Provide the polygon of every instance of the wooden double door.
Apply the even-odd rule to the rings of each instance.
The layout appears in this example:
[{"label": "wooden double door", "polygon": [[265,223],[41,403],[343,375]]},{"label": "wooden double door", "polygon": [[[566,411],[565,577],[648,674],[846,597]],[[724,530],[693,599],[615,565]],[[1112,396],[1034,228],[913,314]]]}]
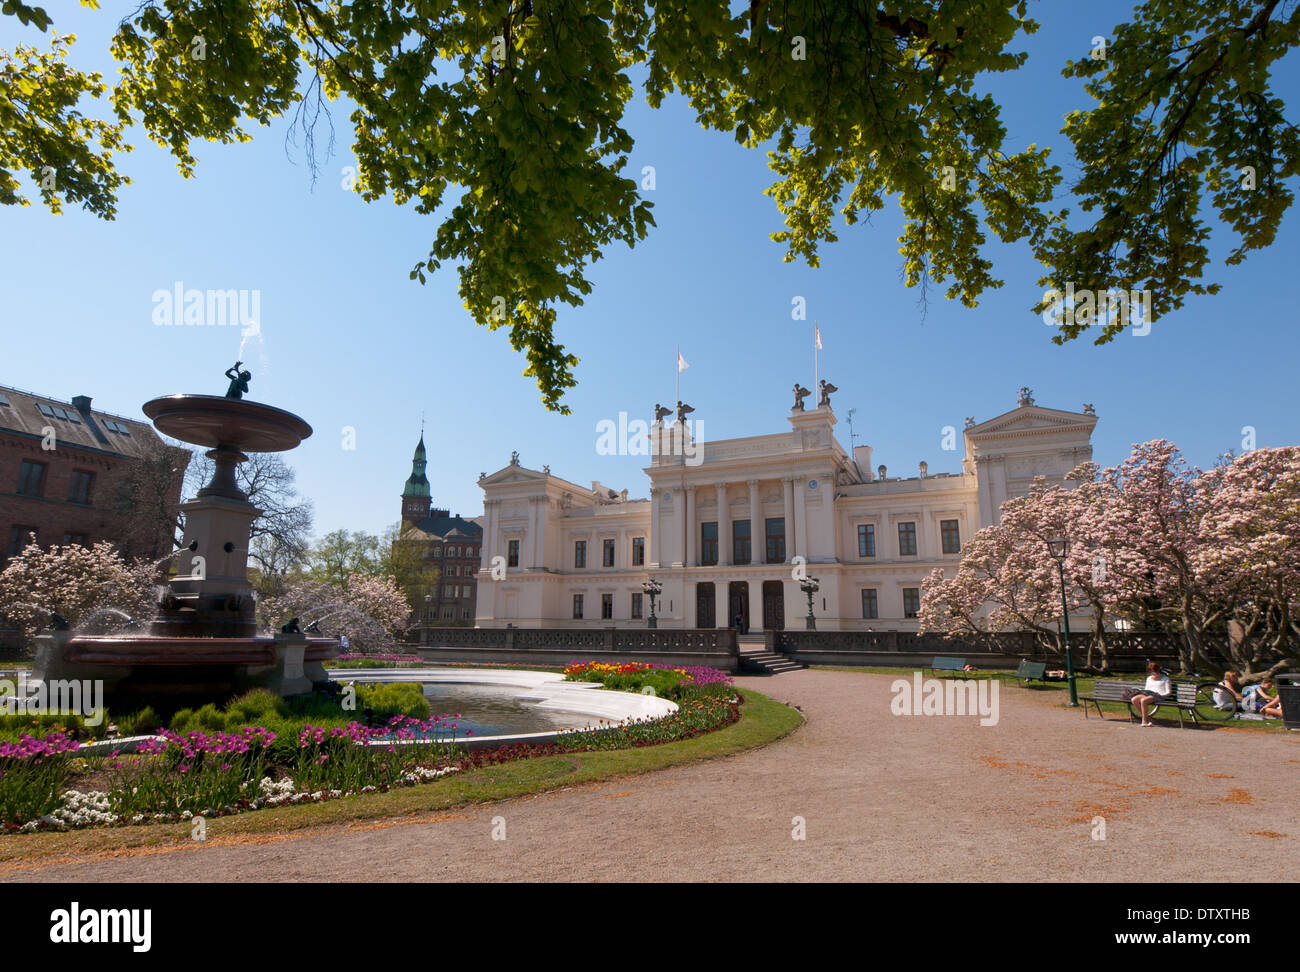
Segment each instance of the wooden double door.
[{"label": "wooden double door", "polygon": [[[726,613],[722,620],[726,626],[734,627],[738,615],[742,620],[742,631],[749,633],[751,626],[749,583],[743,581],[729,582],[727,590]],[[763,581],[762,586],[762,596],[764,627],[771,630],[784,630],[784,600],[783,583],[779,581]],[[696,610],[696,626],[700,628],[718,627],[719,587],[713,582],[702,582],[697,585]]]}]

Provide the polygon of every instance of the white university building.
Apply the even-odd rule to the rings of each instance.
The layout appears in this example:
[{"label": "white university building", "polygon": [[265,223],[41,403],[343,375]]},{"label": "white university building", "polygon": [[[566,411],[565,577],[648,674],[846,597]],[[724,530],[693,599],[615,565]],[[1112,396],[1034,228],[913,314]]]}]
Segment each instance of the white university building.
[{"label": "white university building", "polygon": [[788,429],[767,435],[693,443],[687,423],[656,421],[650,431],[649,499],[631,499],[596,482],[587,487],[521,465],[516,454],[509,465],[478,480],[484,492],[484,527],[476,616],[479,627],[644,627],[651,609],[642,586],[652,578],[663,586],[655,607],[662,628],[729,627],[739,614],[746,631],[803,626],[809,603],[795,576],[800,568],[820,583],[813,606],[818,630],[916,630],[921,582],[935,567],[955,568],[963,542],[983,526],[996,523],[1002,501],[1028,491],[1037,475],[1056,481],[1093,455],[1090,440],[1098,416],[1088,404],[1079,412],[1042,407],[1022,388],[1017,408],[983,422],[967,419],[960,471],[930,472],[922,462],[914,476],[889,475],[885,465],[873,469],[870,445],[847,451],[835,437],[836,418],[829,403],[791,410]]}]

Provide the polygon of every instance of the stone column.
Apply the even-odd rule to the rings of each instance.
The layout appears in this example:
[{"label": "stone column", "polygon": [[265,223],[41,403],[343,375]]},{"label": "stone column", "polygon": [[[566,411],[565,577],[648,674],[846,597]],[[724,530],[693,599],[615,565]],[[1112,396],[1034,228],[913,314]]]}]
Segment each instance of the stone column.
[{"label": "stone column", "polygon": [[795,517],[796,522],[795,533],[795,552],[807,560],[809,556],[807,545],[808,530],[807,526],[806,479],[802,477],[794,477],[791,487],[794,495]]},{"label": "stone column", "polygon": [[758,633],[764,629],[764,609],[762,585],[762,581],[748,583],[750,602],[750,622],[749,629],[750,633]]},{"label": "stone column", "polygon": [[537,531],[535,543],[535,554],[534,558],[535,566],[540,569],[546,567],[546,532],[548,525],[549,501],[546,496],[536,497],[536,525]]},{"label": "stone column", "polygon": [[538,545],[538,522],[539,518],[537,496],[529,497],[528,542],[528,555],[524,562],[530,569],[535,569],[538,565],[537,561]]},{"label": "stone column", "polygon": [[787,559],[797,552],[795,544],[796,540],[796,533],[794,491],[794,477],[782,477],[784,509],[783,513],[785,525],[787,550]]},{"label": "stone column", "polygon": [[727,483],[717,483],[718,522],[719,566],[731,566],[733,562],[734,539],[732,535],[730,510],[727,499]]},{"label": "stone column", "polygon": [[697,504],[694,485],[687,485],[684,490],[683,513],[684,527],[685,531],[684,566],[692,567],[697,565],[696,522]]},{"label": "stone column", "polygon": [[750,508],[751,564],[760,564],[765,562],[765,529],[759,493],[759,480],[751,479],[746,481],[749,488]]},{"label": "stone column", "polygon": [[647,542],[646,561],[647,569],[659,567],[661,551],[661,529],[660,510],[662,503],[662,490],[653,487],[650,491],[651,511],[650,535]]}]

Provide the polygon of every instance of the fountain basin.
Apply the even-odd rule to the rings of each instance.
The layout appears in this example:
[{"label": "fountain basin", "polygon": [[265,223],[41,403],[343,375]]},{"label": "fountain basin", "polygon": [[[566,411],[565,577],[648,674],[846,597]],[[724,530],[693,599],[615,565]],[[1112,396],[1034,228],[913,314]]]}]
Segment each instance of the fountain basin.
[{"label": "fountain basin", "polygon": [[[546,726],[535,731],[456,737],[455,745],[472,750],[522,743],[536,745],[548,743],[572,729],[607,730],[628,719],[662,718],[679,710],[675,702],[652,695],[608,690],[597,683],[568,681],[562,674],[536,671],[433,668],[405,668],[401,669],[336,669],[329,672],[330,679],[339,682],[415,682],[421,685],[509,688],[513,698],[544,713]],[[472,721],[476,715],[456,705],[454,692],[437,696],[437,706],[463,712]]]}]

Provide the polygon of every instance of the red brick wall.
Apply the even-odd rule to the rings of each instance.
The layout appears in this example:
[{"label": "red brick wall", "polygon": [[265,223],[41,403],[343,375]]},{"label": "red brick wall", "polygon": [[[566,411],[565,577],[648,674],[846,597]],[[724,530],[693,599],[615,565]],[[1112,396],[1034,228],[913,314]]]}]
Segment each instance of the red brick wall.
[{"label": "red brick wall", "polygon": [[[122,473],[136,459],[62,444],[54,450],[42,450],[40,440],[0,429],[0,564],[7,556],[14,526],[35,527],[37,542],[43,546],[62,544],[66,533],[85,534],[88,544],[101,540],[112,541],[128,553],[145,554],[157,546],[162,554],[171,550],[171,544],[163,536],[146,536],[153,528],[126,524],[113,506]],[[23,460],[44,463],[46,467],[41,498],[17,494]],[[68,502],[74,470],[93,473],[89,505]],[[179,504],[181,480],[178,475],[170,500]]]}]

